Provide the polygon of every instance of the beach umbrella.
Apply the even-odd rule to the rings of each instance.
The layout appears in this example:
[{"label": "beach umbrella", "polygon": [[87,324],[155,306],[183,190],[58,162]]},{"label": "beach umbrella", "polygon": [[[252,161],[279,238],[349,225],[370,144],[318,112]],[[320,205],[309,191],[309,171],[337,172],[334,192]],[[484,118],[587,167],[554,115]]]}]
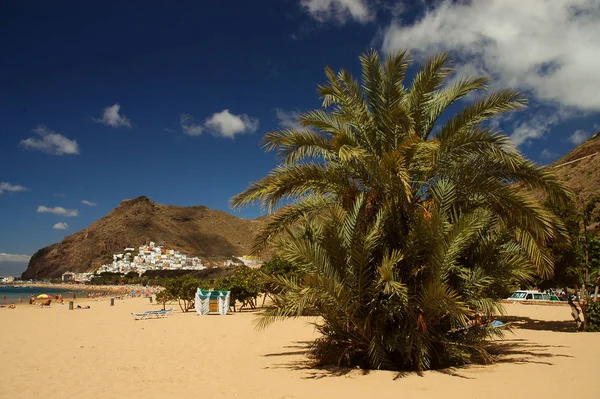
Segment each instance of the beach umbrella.
[{"label": "beach umbrella", "polygon": [[36,299],[52,299],[52,296],[51,296],[47,294],[41,294],[37,296]]}]

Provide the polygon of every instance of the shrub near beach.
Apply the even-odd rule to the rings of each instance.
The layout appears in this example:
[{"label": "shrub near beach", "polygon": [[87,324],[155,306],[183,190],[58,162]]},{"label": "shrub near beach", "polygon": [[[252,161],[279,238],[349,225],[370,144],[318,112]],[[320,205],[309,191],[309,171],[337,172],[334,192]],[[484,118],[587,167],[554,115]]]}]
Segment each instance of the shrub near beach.
[{"label": "shrub near beach", "polygon": [[[550,275],[554,264],[545,244],[562,232],[562,223],[532,194],[534,190],[558,205],[570,199],[554,176],[522,156],[490,121],[504,113],[521,109],[527,104],[524,96],[513,90],[500,90],[484,95],[488,79],[476,77],[448,80],[453,70],[445,53],[428,61],[408,84],[404,78],[410,62],[406,53],[394,54],[382,62],[374,50],[361,55],[362,75],[360,82],[344,69],[337,73],[326,67],[326,83],[318,87],[324,107],[300,114],[297,127],[268,133],[264,139],[266,150],[278,152],[283,163],[231,201],[236,208],[256,202],[268,210],[276,209],[284,199],[287,206],[276,212],[256,242],[255,251],[272,244],[281,257],[306,272],[301,278],[273,279],[281,288],[274,305],[258,323],[261,328],[278,319],[314,312],[323,318],[316,326],[322,335],[313,345],[313,354],[319,363],[380,369],[404,369],[423,370],[455,364],[493,361],[485,349],[486,342],[503,331],[480,322],[501,309],[498,300],[513,284],[528,284],[536,274]],[[463,109],[461,99],[471,99]]]},{"label": "shrub near beach", "polygon": [[567,237],[558,237],[550,242],[549,249],[555,260],[554,274],[551,278],[539,280],[537,286],[541,288],[562,287],[569,296],[568,302],[572,310],[572,315],[579,331],[596,331],[600,323],[598,319],[598,302],[600,283],[600,240],[598,236],[598,231],[589,227],[600,223],[600,197],[596,196],[585,201],[581,210],[574,206],[559,206],[549,203],[549,208],[564,221]]},{"label": "shrub near beach", "polygon": [[164,278],[163,283],[164,289],[156,299],[161,303],[176,301],[179,303],[180,309],[184,312],[194,309],[194,304],[197,287],[206,290],[226,290],[231,292],[231,303],[235,312],[237,309],[236,302],[240,303],[239,311],[245,307],[254,309],[256,306],[257,298],[263,290],[263,286],[259,279],[259,271],[245,267],[236,267],[230,276],[216,279],[201,279],[188,275],[181,276],[173,278]]}]

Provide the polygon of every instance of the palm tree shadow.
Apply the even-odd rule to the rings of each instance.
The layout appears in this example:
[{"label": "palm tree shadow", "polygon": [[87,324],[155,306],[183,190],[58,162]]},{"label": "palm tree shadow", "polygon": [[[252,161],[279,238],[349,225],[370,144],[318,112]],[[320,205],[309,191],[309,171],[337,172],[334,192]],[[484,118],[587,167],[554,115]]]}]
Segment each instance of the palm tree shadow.
[{"label": "palm tree shadow", "polygon": [[[505,339],[488,344],[486,348],[487,352],[492,356],[495,364],[509,363],[514,364],[531,364],[554,365],[549,359],[556,357],[572,357],[572,356],[549,351],[553,348],[568,348],[567,346],[561,345],[543,345],[524,339]],[[473,379],[475,378],[462,373],[476,368],[481,369],[486,367],[486,365],[476,364],[470,364],[466,365],[450,367],[431,371],[465,379]],[[399,372],[394,379],[400,379],[415,374],[423,376],[423,373],[407,372]]]},{"label": "palm tree shadow", "polygon": [[[563,345],[543,345],[524,339],[506,339],[488,344],[486,348],[496,364],[508,363],[515,364],[530,364],[553,365],[550,359],[557,357],[573,357],[552,351],[552,348],[569,348]],[[264,357],[276,357],[295,356],[295,359],[265,367],[266,368],[283,368],[296,371],[301,371],[305,374],[302,379],[319,379],[332,377],[369,375],[370,370],[329,366],[318,366],[315,361],[309,358],[311,341],[297,341],[292,345],[283,347],[291,350],[265,354]],[[475,368],[487,367],[479,364],[469,364],[469,365],[449,367],[431,371],[466,380],[475,378],[464,373]],[[392,379],[396,380],[410,376],[415,375],[423,376],[425,374],[412,371],[398,371]],[[541,325],[535,321],[531,321],[536,328]],[[302,355],[303,359],[297,359],[298,355]],[[544,328],[549,328],[544,323]]]},{"label": "palm tree shadow", "polygon": [[496,363],[528,364],[532,363],[537,364],[552,365],[551,359],[555,357],[571,357],[573,356],[552,352],[550,348],[568,348],[563,345],[543,345],[534,343],[530,341],[521,339],[515,340],[507,340],[509,339],[490,344],[487,349],[494,359]]},{"label": "palm tree shadow", "polygon": [[302,359],[296,359],[274,364],[264,368],[283,368],[296,371],[302,371],[306,374],[301,378],[306,379],[320,379],[328,377],[335,377],[346,376],[359,370],[361,374],[368,374],[370,370],[364,370],[357,368],[349,368],[329,366],[318,366],[315,361],[309,357],[310,353],[310,348],[313,342],[309,341],[296,341],[291,345],[284,346],[284,348],[296,350],[291,350],[274,353],[269,353],[262,355],[265,357],[280,357],[304,355]]},{"label": "palm tree shadow", "polygon": [[533,319],[529,317],[521,316],[505,316],[500,318],[506,323],[511,323],[512,326],[521,329],[541,331],[564,332],[577,332],[575,321],[564,320],[566,321],[550,321]]}]

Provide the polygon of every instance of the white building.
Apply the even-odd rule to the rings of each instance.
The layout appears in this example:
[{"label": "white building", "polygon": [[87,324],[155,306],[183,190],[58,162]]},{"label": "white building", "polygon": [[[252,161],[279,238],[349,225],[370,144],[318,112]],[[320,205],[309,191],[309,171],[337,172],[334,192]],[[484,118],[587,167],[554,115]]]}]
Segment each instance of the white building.
[{"label": "white building", "polygon": [[141,274],[148,270],[200,270],[205,269],[200,258],[196,257],[190,257],[175,250],[171,249],[167,249],[160,246],[155,246],[155,242],[150,242],[149,245],[145,245],[139,246],[136,254],[134,248],[125,248],[125,254],[114,254],[112,263],[101,266],[96,273],[109,272],[123,273],[134,272]]},{"label": "white building", "polygon": [[94,273],[82,273],[66,272],[62,274],[62,281],[67,282],[86,282],[90,281]]}]

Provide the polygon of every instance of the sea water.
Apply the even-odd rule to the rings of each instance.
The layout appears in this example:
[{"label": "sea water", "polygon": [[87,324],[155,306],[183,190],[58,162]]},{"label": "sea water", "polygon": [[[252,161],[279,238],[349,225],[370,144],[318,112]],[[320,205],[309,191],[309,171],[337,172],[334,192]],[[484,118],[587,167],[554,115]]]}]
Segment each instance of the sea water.
[{"label": "sea water", "polygon": [[31,296],[36,297],[41,294],[47,294],[54,297],[56,294],[60,294],[66,300],[73,298],[73,293],[78,298],[85,298],[92,291],[84,290],[78,290],[74,287],[73,289],[57,288],[49,288],[33,286],[20,286],[0,285],[0,304],[4,304],[19,303],[22,297],[24,302],[28,303]]}]

